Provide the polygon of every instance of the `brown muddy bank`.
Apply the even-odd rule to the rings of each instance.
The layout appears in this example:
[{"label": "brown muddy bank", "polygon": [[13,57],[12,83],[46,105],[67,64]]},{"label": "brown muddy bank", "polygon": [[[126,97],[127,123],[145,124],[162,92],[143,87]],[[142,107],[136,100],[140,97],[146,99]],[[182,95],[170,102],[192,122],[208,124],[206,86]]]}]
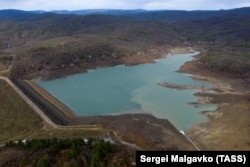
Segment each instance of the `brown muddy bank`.
[{"label": "brown muddy bank", "polygon": [[187,132],[188,135],[192,140],[200,149],[205,150],[250,150],[250,92],[250,88],[245,83],[244,79],[235,79],[232,75],[224,73],[219,72],[211,71],[203,66],[199,61],[199,54],[191,61],[187,62],[180,68],[179,72],[182,72],[192,74],[192,78],[194,79],[206,81],[212,84],[212,86],[209,91],[204,91],[194,94],[199,98],[209,98],[209,102],[214,104],[218,104],[218,108],[214,111],[202,112],[202,114],[207,118],[207,122],[202,122],[195,125]]},{"label": "brown muddy bank", "polygon": [[96,124],[116,132],[118,137],[119,138],[129,143],[134,144],[138,147],[143,150],[197,150],[167,119],[161,119],[157,118],[150,114],[120,114],[122,115],[98,116],[83,116],[77,117],[72,121],[72,125],[87,124]]}]

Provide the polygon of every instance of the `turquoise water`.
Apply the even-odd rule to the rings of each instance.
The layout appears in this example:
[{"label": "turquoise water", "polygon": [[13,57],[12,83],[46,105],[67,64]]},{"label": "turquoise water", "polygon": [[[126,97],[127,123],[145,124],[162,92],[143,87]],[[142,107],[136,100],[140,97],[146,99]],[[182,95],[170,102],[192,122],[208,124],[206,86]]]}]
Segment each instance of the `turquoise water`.
[{"label": "turquoise water", "polygon": [[128,113],[136,113],[140,112],[145,113],[150,113],[159,118],[166,118],[179,129],[186,130],[192,125],[199,122],[204,121],[204,117],[197,113],[200,111],[216,109],[215,107],[207,106],[196,108],[194,106],[186,104],[197,100],[193,94],[197,91],[193,90],[179,90],[171,89],[157,85],[157,82],[166,82],[180,84],[209,86],[208,83],[193,80],[185,74],[175,72],[185,62],[191,60],[193,55],[198,53],[189,53],[187,54],[181,54],[161,59],[156,60],[156,63],[143,64],[134,66],[129,66],[119,65],[114,67],[104,68],[99,68],[94,70],[90,70],[86,73],[73,75],[63,78],[47,81],[37,81],[38,84],[64,103],[79,115],[89,116],[90,115],[102,115]]}]

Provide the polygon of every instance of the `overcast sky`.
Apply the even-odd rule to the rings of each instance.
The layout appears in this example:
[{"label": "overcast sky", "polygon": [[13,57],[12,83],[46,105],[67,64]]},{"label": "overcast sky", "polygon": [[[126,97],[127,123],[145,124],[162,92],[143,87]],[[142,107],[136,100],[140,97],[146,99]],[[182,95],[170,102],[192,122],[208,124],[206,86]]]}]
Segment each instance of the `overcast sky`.
[{"label": "overcast sky", "polygon": [[157,10],[168,9],[173,10],[171,9],[184,10],[208,10],[229,9],[243,7],[250,7],[250,0],[0,0],[0,9],[10,9],[33,10],[69,10],[92,9],[138,9]]}]

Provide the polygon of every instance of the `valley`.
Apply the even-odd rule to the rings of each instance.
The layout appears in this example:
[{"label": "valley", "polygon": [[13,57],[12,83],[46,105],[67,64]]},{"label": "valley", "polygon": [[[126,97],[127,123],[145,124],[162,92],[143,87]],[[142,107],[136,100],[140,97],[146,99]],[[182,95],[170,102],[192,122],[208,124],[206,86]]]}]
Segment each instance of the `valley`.
[{"label": "valley", "polygon": [[[22,91],[44,114],[52,120],[52,124],[35,112],[4,80],[0,79],[1,95],[0,111],[1,127],[0,144],[10,141],[16,141],[28,138],[73,138],[77,137],[84,138],[92,137],[97,138],[111,138],[117,145],[116,151],[111,155],[122,159],[117,150],[121,147],[126,153],[125,164],[130,167],[136,149],[145,150],[193,150],[197,149],[172,124],[170,119],[160,119],[151,114],[133,113],[134,114],[78,116],[66,107],[33,83],[34,80],[48,81],[86,72],[94,69],[124,65],[133,67],[140,64],[154,63],[159,59],[171,54],[186,53],[191,48],[201,53],[182,65],[178,72],[186,74],[194,80],[209,83],[213,85],[208,89],[181,83],[174,83],[163,82],[157,83],[164,88],[172,88],[180,91],[188,89],[197,89],[195,95],[198,100],[194,102],[188,101],[190,105],[198,108],[205,104],[218,105],[217,109],[213,111],[201,111],[200,115],[207,119],[187,129],[186,134],[201,150],[250,150],[250,127],[249,122],[250,110],[249,106],[250,92],[250,59],[249,55],[250,49],[249,45],[250,39],[250,13],[249,7],[231,10],[206,12],[192,11],[186,12],[185,17],[181,17],[185,11],[163,11],[157,12],[137,11],[131,12],[119,11],[111,11],[89,14],[70,14],[42,13],[12,10],[0,10],[0,75],[8,78],[13,81],[18,80],[38,94],[38,98],[46,101],[38,105],[37,100],[31,99],[28,92]],[[14,153],[16,162],[23,152],[15,148],[7,149],[0,148],[0,157]],[[2,162],[8,162],[11,156],[5,156]],[[63,156],[57,159],[65,160]]]}]

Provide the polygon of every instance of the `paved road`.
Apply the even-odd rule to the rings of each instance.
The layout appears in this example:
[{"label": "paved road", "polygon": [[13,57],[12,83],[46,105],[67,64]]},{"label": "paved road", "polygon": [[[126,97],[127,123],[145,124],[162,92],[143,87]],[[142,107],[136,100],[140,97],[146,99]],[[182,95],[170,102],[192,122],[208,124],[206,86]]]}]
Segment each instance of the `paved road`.
[{"label": "paved road", "polygon": [[198,146],[186,135],[184,131],[180,130],[180,133],[184,135],[189,142],[199,151],[200,151],[200,147],[199,149]]}]

